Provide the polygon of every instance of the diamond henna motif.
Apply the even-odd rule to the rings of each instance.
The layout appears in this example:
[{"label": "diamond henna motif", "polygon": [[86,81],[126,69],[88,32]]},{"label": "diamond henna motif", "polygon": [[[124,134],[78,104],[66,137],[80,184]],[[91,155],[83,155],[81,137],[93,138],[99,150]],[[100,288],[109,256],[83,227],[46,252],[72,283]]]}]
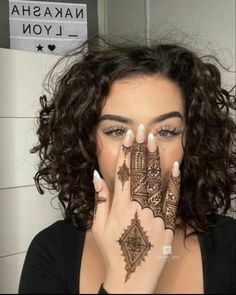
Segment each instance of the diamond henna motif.
[{"label": "diamond henna motif", "polygon": [[127,272],[126,275],[125,282],[130,278],[131,274],[135,271],[137,266],[140,265],[142,260],[145,261],[144,257],[147,256],[148,252],[153,246],[148,240],[146,233],[143,229],[140,224],[140,220],[138,218],[137,211],[135,214],[135,218],[131,220],[131,225],[129,225],[122,235],[120,239],[116,241],[120,244],[126,264],[125,268]]},{"label": "diamond henna motif", "polygon": [[118,176],[118,179],[120,179],[122,183],[122,189],[123,191],[124,184],[129,178],[130,176],[129,169],[126,164],[124,160],[123,165],[119,167],[119,171],[117,172]]}]

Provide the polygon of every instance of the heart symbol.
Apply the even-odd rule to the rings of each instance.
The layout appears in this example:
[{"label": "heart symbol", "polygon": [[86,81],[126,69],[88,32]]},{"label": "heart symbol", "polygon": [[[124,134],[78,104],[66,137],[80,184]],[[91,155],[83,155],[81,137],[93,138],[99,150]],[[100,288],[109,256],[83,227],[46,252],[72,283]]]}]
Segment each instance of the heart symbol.
[{"label": "heart symbol", "polygon": [[56,47],[55,45],[48,45],[49,50],[53,51]]}]

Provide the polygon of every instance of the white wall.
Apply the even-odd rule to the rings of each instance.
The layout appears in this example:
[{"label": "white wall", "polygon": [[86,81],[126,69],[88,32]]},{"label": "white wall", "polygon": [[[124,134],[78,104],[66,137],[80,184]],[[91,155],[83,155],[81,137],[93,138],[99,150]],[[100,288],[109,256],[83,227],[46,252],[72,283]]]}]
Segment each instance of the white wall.
[{"label": "white wall", "polygon": [[[39,194],[34,183],[33,176],[37,170],[38,156],[29,152],[37,141],[36,132],[36,114],[39,109],[39,96],[43,94],[42,86],[42,82],[45,75],[50,66],[56,61],[58,57],[50,55],[33,53],[16,50],[0,48],[0,164],[0,293],[17,293],[20,275],[27,248],[35,234],[57,220],[62,218],[60,210],[53,209],[50,203],[53,195],[46,191],[44,195]],[[58,201],[53,200],[52,205],[58,209]]]},{"label": "white wall", "polygon": [[[146,44],[149,39],[154,39],[159,33],[162,35],[172,30],[176,29],[185,32],[181,35],[176,34],[176,30],[169,36],[174,40],[181,40],[185,33],[189,45],[194,49],[200,52],[207,53],[212,53],[219,57],[222,63],[231,70],[235,70],[235,26],[236,28],[235,20],[236,0],[140,0],[98,0],[98,10],[99,32],[111,39],[117,35],[124,36],[136,42],[146,38]],[[235,73],[230,74],[222,71],[223,77],[223,82],[226,87],[235,84]]]},{"label": "white wall", "polygon": [[[176,27],[185,32],[190,41],[191,45],[199,51],[212,53],[218,57],[219,57],[222,63],[231,70],[235,70],[235,34],[236,0],[180,0],[176,1],[170,0],[149,0],[149,5],[148,18],[150,22],[149,31],[150,29],[150,36],[155,36],[155,31],[165,31]],[[236,83],[235,80],[235,73],[226,73],[225,71],[221,70],[224,79],[223,80],[224,86],[229,87]]]}]

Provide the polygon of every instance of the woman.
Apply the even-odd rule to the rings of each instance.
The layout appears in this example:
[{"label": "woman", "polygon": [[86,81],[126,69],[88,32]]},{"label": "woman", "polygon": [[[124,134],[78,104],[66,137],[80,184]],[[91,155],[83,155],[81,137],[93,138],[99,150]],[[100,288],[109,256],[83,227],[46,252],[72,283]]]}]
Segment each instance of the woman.
[{"label": "woman", "polygon": [[210,56],[199,56],[181,44],[154,42],[149,46],[111,44],[100,38],[85,43],[69,55],[73,60],[56,82],[52,98],[48,104],[45,95],[40,98],[42,108],[40,112],[38,133],[40,142],[31,152],[39,152],[41,163],[35,179],[39,192],[43,193],[39,183],[41,178],[58,192],[58,197],[63,207],[64,220],[56,222],[36,235],[29,247],[22,272],[18,293],[195,293],[235,293],[236,245],[236,221],[231,217],[225,215],[231,207],[232,196],[235,192],[235,153],[234,146],[235,124],[229,111],[235,109],[235,96],[221,86],[221,75],[216,65],[209,61]]}]

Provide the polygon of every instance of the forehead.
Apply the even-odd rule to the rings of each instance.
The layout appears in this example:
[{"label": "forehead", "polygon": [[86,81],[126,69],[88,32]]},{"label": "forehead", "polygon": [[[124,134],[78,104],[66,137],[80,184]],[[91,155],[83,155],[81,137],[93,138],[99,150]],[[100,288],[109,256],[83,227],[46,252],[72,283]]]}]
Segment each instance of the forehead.
[{"label": "forehead", "polygon": [[127,116],[133,114],[139,113],[148,114],[159,114],[172,111],[180,111],[182,114],[184,110],[184,101],[181,90],[177,84],[169,80],[157,75],[153,76],[145,76],[119,80],[115,81],[111,88],[110,92],[107,98],[106,103],[103,108],[102,114],[109,112],[126,114]]}]

